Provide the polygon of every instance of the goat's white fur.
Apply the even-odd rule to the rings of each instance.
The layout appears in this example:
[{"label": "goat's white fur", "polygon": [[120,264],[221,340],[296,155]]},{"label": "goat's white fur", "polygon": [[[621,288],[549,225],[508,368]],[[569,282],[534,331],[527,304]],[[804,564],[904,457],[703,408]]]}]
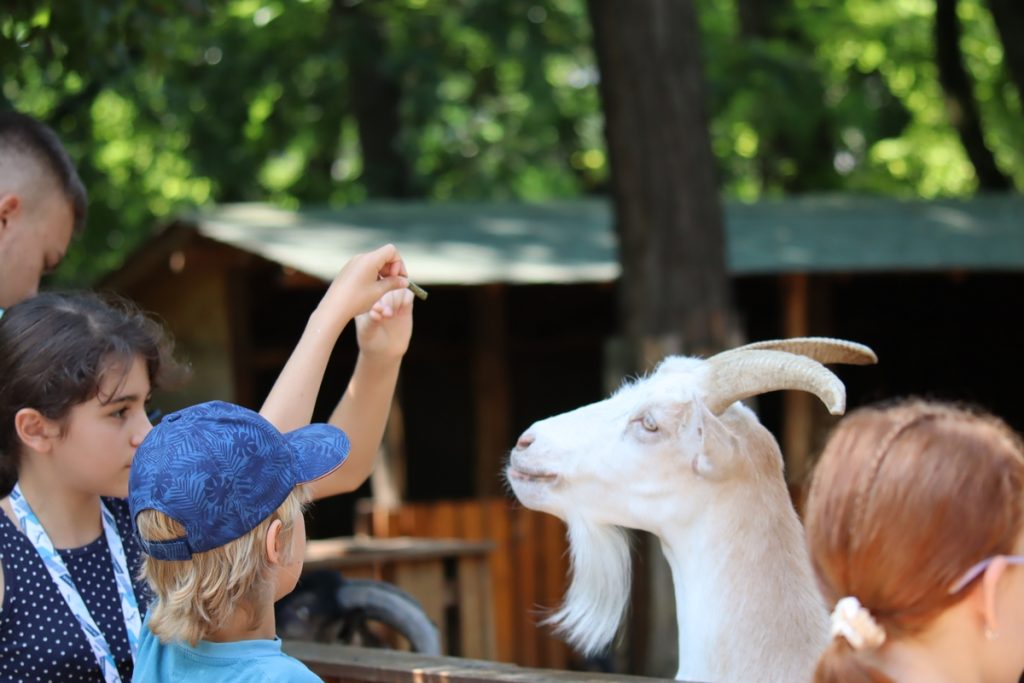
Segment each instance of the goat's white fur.
[{"label": "goat's white fur", "polygon": [[[663,361],[651,376],[624,386],[609,399],[533,424],[513,450],[506,475],[516,495],[526,506],[559,516],[568,523],[572,562],[572,580],[563,607],[552,616],[570,642],[586,653],[596,653],[612,641],[624,611],[629,579],[628,542],[620,527],[643,529],[658,536],[673,575],[679,633],[679,678],[702,681],[756,681],[790,683],[809,679],[815,661],[828,640],[827,612],[814,584],[801,526],[790,501],[783,474],[783,460],[777,442],[746,406],[728,401],[719,416],[706,407],[724,399],[714,393],[714,362],[673,356]],[[863,353],[859,362],[873,362],[873,353],[861,346],[850,353]],[[831,340],[796,340],[816,344]]]},{"label": "goat's white fur", "polygon": [[573,579],[562,606],[545,621],[557,627],[557,631],[582,651],[590,653],[597,652],[613,639],[628,603],[631,575],[631,567],[629,539],[622,527],[594,524],[583,517],[567,521]]}]

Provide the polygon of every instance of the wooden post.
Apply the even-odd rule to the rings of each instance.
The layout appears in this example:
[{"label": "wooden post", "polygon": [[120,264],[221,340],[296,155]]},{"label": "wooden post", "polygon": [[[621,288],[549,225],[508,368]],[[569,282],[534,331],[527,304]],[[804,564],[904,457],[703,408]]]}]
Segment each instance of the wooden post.
[{"label": "wooden post", "polygon": [[456,599],[459,618],[460,656],[478,659],[494,659],[496,652],[496,645],[494,629],[494,615],[488,557],[466,556],[456,559],[457,576]]},{"label": "wooden post", "polygon": [[[782,450],[785,458],[787,479],[790,484],[800,487],[806,477],[810,464],[810,453],[813,437],[813,397],[806,392],[788,391],[783,396],[784,408],[782,435]],[[783,329],[785,338],[809,335],[808,308],[808,276],[804,274],[782,275],[781,286],[783,301]]]},{"label": "wooden post", "polygon": [[445,587],[444,563],[438,559],[398,563],[392,567],[393,575],[391,581],[414,597],[420,604],[424,612],[438,627],[442,653],[450,653],[454,644],[449,642],[446,614],[446,604],[447,592]]},{"label": "wooden post", "polygon": [[508,378],[508,353],[505,296],[506,290],[503,284],[481,286],[476,294],[474,309],[474,369],[473,380],[476,411],[476,496],[484,497],[502,494],[500,471],[506,453],[510,447],[510,388]]}]

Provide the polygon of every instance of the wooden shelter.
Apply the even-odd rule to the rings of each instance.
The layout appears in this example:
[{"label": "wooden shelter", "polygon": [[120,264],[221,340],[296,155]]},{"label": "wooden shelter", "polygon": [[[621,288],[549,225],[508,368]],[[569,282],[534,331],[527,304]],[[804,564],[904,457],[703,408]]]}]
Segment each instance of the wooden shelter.
[{"label": "wooden shelter", "polygon": [[[311,537],[347,534],[357,527],[380,535],[411,534],[493,539],[500,532],[494,568],[499,659],[530,666],[563,666],[568,655],[535,627],[535,607],[553,605],[565,575],[557,529],[502,502],[501,467],[508,448],[532,421],[600,399],[622,379],[608,374],[608,353],[618,331],[615,284],[619,271],[610,206],[603,199],[533,204],[376,203],[347,208],[288,211],[261,205],[216,206],[168,224],[99,285],[126,295],[164,318],[194,370],[194,380],[182,391],[155,400],[164,410],[215,398],[257,407],[285,361],[328,282],[351,255],[392,241],[399,246],[413,279],[431,292],[428,301],[416,303],[414,340],[405,362],[373,494],[376,502],[357,518],[350,500],[319,502],[309,525]],[[834,196],[726,205],[729,268],[734,280],[737,305],[749,339],[828,334],[868,343],[879,353],[878,367],[840,369],[852,408],[869,400],[913,393],[974,401],[1024,428],[1017,349],[1024,348],[1024,328],[1013,320],[1024,291],[1024,197],[984,197],[966,201],[920,201]],[[780,436],[791,482],[798,491],[831,420],[810,396],[789,392],[757,399],[763,421]],[[354,334],[347,330],[331,361],[316,415],[324,419],[341,393],[356,356]]]}]

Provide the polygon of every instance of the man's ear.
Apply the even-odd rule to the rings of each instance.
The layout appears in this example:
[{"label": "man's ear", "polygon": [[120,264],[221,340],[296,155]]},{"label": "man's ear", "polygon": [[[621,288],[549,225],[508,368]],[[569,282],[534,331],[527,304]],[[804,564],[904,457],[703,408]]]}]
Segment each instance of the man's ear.
[{"label": "man's ear", "polygon": [[0,196],[0,238],[9,224],[9,220],[18,210],[20,206],[20,200],[17,195],[8,193]]},{"label": "man's ear", "polygon": [[35,452],[46,453],[50,452],[56,440],[60,439],[61,433],[60,426],[44,416],[38,410],[31,408],[22,408],[16,413],[14,422],[17,435],[24,445]]},{"label": "man's ear", "polygon": [[282,537],[283,523],[280,519],[274,519],[269,526],[265,540],[267,556],[271,565],[283,565],[285,559],[284,554],[285,550]]}]

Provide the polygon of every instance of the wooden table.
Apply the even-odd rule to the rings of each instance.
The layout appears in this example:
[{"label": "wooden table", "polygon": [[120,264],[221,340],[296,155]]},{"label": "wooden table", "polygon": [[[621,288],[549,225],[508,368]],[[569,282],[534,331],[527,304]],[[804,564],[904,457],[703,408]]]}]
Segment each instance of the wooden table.
[{"label": "wooden table", "polygon": [[406,591],[418,600],[427,614],[439,628],[443,654],[486,660],[495,658],[494,622],[488,556],[495,546],[491,541],[469,541],[450,539],[338,537],[307,542],[304,570],[333,569],[350,578],[371,578],[390,582]]}]

